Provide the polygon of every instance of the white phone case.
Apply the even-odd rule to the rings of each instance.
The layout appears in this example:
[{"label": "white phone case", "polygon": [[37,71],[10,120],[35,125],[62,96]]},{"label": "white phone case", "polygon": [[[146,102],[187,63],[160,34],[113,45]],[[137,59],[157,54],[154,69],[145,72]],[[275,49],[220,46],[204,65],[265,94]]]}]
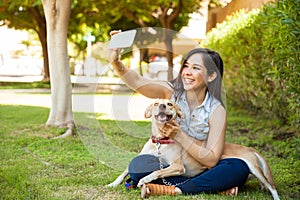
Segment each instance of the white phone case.
[{"label": "white phone case", "polygon": [[126,31],[113,35],[110,40],[108,48],[110,49],[114,49],[121,48],[130,47],[133,43],[136,34],[136,30],[128,30],[130,31]]}]

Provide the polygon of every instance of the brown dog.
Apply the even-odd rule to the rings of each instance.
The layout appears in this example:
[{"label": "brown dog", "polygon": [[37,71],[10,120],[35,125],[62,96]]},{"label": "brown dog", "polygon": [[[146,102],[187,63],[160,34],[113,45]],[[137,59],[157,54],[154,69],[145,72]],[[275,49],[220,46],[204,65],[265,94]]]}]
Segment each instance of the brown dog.
[{"label": "brown dog", "polygon": [[[158,99],[145,110],[145,117],[148,118],[152,117],[152,135],[149,141],[144,146],[140,154],[151,154],[159,157],[159,160],[165,160],[170,166],[155,171],[141,179],[138,184],[140,188],[144,183],[148,183],[159,178],[182,175],[188,177],[192,177],[200,173],[206,168],[199,163],[182,148],[181,145],[170,139],[165,137],[160,132],[166,122],[176,119],[176,117],[184,117],[184,115],[178,107],[171,100],[165,99]],[[234,144],[225,144],[224,152],[221,159],[228,158],[239,158],[246,162],[252,174],[259,179],[263,186],[269,190],[275,200],[280,200],[275,187],[270,168],[262,155],[252,148]],[[114,187],[122,182],[128,174],[128,169],[126,169],[115,181],[108,185],[110,187]]]}]

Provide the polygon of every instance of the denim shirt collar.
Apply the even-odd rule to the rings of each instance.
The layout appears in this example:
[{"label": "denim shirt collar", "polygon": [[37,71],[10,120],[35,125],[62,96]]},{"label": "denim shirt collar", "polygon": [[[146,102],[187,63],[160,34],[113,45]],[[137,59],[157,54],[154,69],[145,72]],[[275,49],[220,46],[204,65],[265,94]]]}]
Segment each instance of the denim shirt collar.
[{"label": "denim shirt collar", "polygon": [[[186,98],[186,94],[184,91],[181,96],[175,102],[182,110],[186,115],[184,119],[177,118],[177,122],[179,123],[182,130],[192,137],[197,139],[200,140],[206,140],[210,129],[209,124],[209,119],[211,115],[214,111],[220,104],[218,100],[214,98],[207,92],[203,102],[199,105],[192,111],[190,111]],[[171,99],[175,100],[174,94]]]},{"label": "denim shirt collar", "polygon": [[[197,108],[204,107],[205,111],[210,112],[211,110],[211,105],[210,107],[211,101],[212,99],[210,94],[208,93],[210,92],[206,92],[205,98],[203,102],[199,105],[198,104]],[[183,98],[181,99],[187,102],[186,96],[186,92],[184,92],[180,98]]]}]

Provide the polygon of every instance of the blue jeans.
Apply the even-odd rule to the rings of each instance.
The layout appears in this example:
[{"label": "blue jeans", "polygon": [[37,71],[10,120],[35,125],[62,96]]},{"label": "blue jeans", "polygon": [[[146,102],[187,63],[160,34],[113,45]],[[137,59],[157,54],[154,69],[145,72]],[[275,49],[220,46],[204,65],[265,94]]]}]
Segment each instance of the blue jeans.
[{"label": "blue jeans", "polygon": [[[162,184],[166,181],[179,188],[180,188],[184,195],[185,194],[215,193],[230,189],[234,187],[243,185],[246,181],[250,172],[248,167],[246,163],[240,159],[232,158],[228,158],[226,159],[220,160],[218,164],[214,167],[199,174],[194,177],[189,178],[184,176],[167,177],[164,182],[162,179],[157,179],[151,183]],[[136,185],[139,180],[152,172],[161,168],[161,162],[155,156],[149,155],[140,155],[135,158],[130,162],[129,167],[129,173],[131,178]],[[167,165],[163,165],[162,167],[167,167]]]}]

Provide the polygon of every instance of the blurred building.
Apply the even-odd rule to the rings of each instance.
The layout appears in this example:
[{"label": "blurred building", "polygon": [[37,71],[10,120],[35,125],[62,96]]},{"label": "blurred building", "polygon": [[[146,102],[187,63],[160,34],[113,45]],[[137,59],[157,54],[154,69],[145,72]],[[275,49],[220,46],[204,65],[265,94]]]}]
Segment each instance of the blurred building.
[{"label": "blurred building", "polygon": [[206,25],[206,32],[210,31],[211,29],[215,27],[217,23],[220,23],[226,19],[226,17],[241,9],[245,9],[249,11],[251,11],[253,9],[260,8],[265,4],[268,2],[273,1],[273,2],[276,0],[231,0],[226,4],[225,5],[227,6],[221,7],[217,7],[210,10],[209,9],[208,15],[208,19]]},{"label": "blurred building", "polygon": [[14,76],[29,75],[41,75],[43,71],[43,62],[41,46],[39,42],[32,39],[29,32],[27,31],[11,29],[6,26],[0,26],[0,75]]}]

